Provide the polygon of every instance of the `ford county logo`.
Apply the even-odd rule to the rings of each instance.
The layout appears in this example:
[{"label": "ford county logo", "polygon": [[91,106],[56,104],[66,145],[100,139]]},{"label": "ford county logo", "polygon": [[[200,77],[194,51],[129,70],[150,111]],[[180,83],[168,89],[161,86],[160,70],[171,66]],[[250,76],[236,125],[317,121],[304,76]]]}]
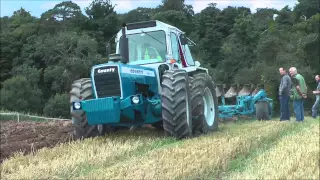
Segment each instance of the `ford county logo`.
[{"label": "ford county logo", "polygon": [[115,68],[108,68],[104,69],[98,69],[97,73],[101,74],[102,73],[114,72],[115,70]]}]

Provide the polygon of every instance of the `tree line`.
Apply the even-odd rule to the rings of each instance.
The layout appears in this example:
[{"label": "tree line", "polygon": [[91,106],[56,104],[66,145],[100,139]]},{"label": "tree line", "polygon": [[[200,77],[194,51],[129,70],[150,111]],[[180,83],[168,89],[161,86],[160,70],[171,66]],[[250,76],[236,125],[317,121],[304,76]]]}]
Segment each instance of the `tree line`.
[{"label": "tree line", "polygon": [[[280,76],[278,71],[279,67],[289,68],[294,65],[305,78],[310,91],[315,88],[314,74],[320,73],[319,46],[319,24],[320,20],[319,1],[315,0],[300,0],[292,10],[287,5],[280,10],[265,8],[258,9],[253,13],[248,7],[233,7],[229,6],[220,10],[215,3],[211,3],[199,13],[194,13],[192,6],[187,4],[182,0],[164,0],[157,8],[148,8],[140,7],[123,14],[115,13],[115,6],[108,0],[93,0],[83,14],[80,7],[75,2],[65,1],[57,4],[51,9],[43,13],[39,18],[32,16],[29,12],[22,8],[15,11],[12,16],[1,17],[1,52],[0,56],[1,68],[0,76],[1,80],[1,109],[42,114],[49,116],[69,118],[69,93],[71,84],[76,78],[89,77],[91,66],[108,61],[105,50],[106,42],[119,31],[123,23],[151,20],[159,20],[177,27],[186,32],[187,36],[198,45],[192,48],[193,57],[209,70],[216,83],[264,84],[268,94],[274,101],[274,109],[277,113],[279,108],[277,92]],[[306,106],[308,112],[314,99],[310,92]]]}]

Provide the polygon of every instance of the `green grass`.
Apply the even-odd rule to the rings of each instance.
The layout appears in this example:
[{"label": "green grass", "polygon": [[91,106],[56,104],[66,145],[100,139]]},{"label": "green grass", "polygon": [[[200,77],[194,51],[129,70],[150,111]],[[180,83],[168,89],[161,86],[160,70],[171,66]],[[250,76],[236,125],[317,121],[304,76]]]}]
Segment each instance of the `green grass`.
[{"label": "green grass", "polygon": [[253,151],[250,155],[228,171],[224,177],[226,179],[259,179],[263,178],[278,179],[319,179],[320,156],[319,151],[319,120],[311,120],[303,124],[297,124],[301,127],[296,127],[286,133],[284,133],[276,140],[268,143],[264,146]]},{"label": "green grass", "polygon": [[222,172],[222,177],[224,173],[226,175],[235,172],[240,172],[244,171],[247,167],[247,165],[251,163],[254,159],[262,154],[266,153],[269,150],[275,147],[284,138],[288,136],[292,136],[297,134],[305,130],[307,130],[313,125],[319,125],[319,121],[313,120],[308,119],[305,123],[299,124],[301,123],[289,122],[282,122],[285,123],[294,123],[290,127],[276,136],[272,136],[268,138],[260,144],[257,148],[253,148],[248,154],[242,155],[241,155],[237,157],[229,163],[229,166],[225,172]]}]

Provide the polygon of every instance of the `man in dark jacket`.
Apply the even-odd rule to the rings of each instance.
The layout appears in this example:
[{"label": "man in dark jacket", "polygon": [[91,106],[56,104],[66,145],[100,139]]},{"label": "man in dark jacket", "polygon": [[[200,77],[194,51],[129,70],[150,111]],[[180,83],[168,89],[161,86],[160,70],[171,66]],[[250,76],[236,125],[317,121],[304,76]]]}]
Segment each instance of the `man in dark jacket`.
[{"label": "man in dark jacket", "polygon": [[292,84],[291,79],[288,74],[287,74],[285,69],[281,67],[280,69],[279,67],[279,71],[282,77],[281,78],[281,79],[279,87],[279,91],[280,109],[281,113],[280,117],[280,121],[289,120],[290,120],[289,99],[290,101],[290,91]]}]

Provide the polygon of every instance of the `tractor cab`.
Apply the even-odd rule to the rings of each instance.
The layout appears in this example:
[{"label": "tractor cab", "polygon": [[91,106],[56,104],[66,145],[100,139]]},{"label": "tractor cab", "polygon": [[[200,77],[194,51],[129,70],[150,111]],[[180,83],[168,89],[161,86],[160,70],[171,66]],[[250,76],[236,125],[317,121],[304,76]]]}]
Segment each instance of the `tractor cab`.
[{"label": "tractor cab", "polygon": [[[116,54],[121,54],[123,57],[127,49],[128,53],[127,57],[128,59],[126,63],[132,65],[144,65],[149,64],[171,62],[175,62],[180,68],[194,66],[196,64],[191,54],[189,46],[196,44],[184,36],[184,32],[175,27],[159,21],[155,20],[153,21],[149,21],[134,23],[126,24],[117,34],[115,39],[116,45]],[[128,42],[128,47],[125,47],[123,39],[123,34],[125,34],[125,38]]]}]

